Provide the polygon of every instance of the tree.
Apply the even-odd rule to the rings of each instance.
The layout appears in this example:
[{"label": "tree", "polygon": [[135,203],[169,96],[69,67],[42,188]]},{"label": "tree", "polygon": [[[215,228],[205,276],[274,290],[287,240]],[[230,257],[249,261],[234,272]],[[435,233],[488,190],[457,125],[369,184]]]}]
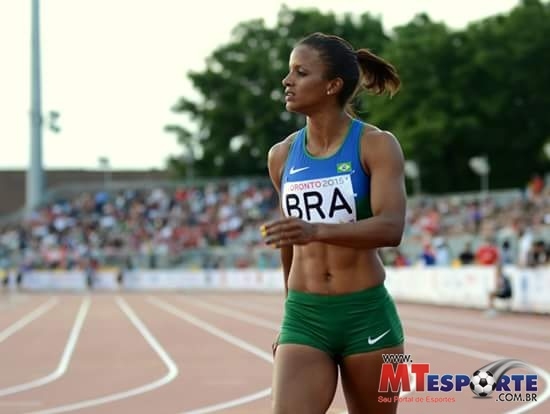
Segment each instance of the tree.
[{"label": "tree", "polygon": [[[191,72],[189,76],[195,88],[202,97],[199,103],[182,97],[173,109],[176,113],[188,114],[198,127],[198,133],[193,134],[176,126],[166,128],[176,133],[180,142],[197,149],[193,166],[196,174],[204,176],[266,175],[266,154],[271,146],[305,124],[303,117],[285,112],[281,81],[288,71],[288,57],[295,43],[310,32],[321,31],[339,34],[357,45],[367,44],[374,49],[381,49],[388,40],[379,21],[366,13],[354,19],[350,14],[338,17],[331,13],[323,14],[316,10],[294,10],[284,7],[280,10],[275,28],[267,28],[262,20],[254,20],[242,23],[235,28],[229,43],[216,49],[208,59],[205,72]],[[170,161],[171,168],[184,174],[190,165],[173,157]]]},{"label": "tree", "polygon": [[[229,42],[215,50],[208,59],[206,71],[189,73],[190,79],[202,98],[197,103],[182,97],[174,108],[176,112],[189,115],[198,125],[198,133],[191,133],[179,127],[169,127],[191,151],[195,173],[203,176],[266,175],[266,153],[272,145],[303,125],[303,117],[287,113],[284,107],[281,80],[287,72],[288,57],[294,44],[304,35],[317,31],[338,34],[349,40],[357,48],[366,46],[395,65],[402,80],[402,90],[393,98],[368,96],[356,102],[361,118],[395,134],[401,143],[406,157],[419,163],[423,189],[432,192],[446,192],[479,189],[479,180],[469,168],[468,159],[487,153],[491,167],[491,187],[522,186],[534,171],[542,171],[550,165],[542,149],[550,134],[550,119],[547,114],[550,103],[550,71],[546,70],[550,60],[550,3],[538,0],[524,0],[509,13],[491,17],[472,24],[463,30],[454,31],[422,14],[392,31],[391,36],[385,33],[380,21],[366,13],[359,16],[324,14],[316,10],[291,10],[285,7],[280,10],[275,28],[267,28],[262,20],[244,22],[236,27]],[[185,175],[190,165],[172,158],[171,167]]]},{"label": "tree", "polygon": [[548,163],[543,154],[542,149],[550,128],[550,120],[547,115],[550,104],[550,73],[546,68],[550,61],[550,4],[535,0],[524,0],[521,5],[512,10],[509,15],[492,17],[470,27],[465,36],[471,51],[469,59],[470,65],[465,68],[466,76],[470,81],[469,90],[476,92],[470,94],[469,105],[479,115],[481,126],[478,135],[481,149],[489,154],[493,170],[497,172],[492,179],[493,183],[498,186],[523,185],[533,172],[543,170]]},{"label": "tree", "polygon": [[460,31],[451,31],[442,24],[433,22],[425,15],[419,15],[406,25],[396,28],[386,51],[386,56],[397,66],[403,82],[402,91],[392,100],[367,100],[363,104],[371,121],[395,132],[402,144],[406,156],[420,163],[423,187],[432,192],[446,192],[477,189],[480,181],[468,167],[469,158],[487,153],[491,166],[491,185],[499,188],[523,185],[534,171],[541,171],[549,164],[542,151],[550,126],[547,114],[550,103],[550,72],[544,69],[544,64],[550,63],[550,5],[536,0],[526,0],[508,14],[498,15],[479,21]]},{"label": "tree", "polygon": [[[392,131],[400,141],[406,158],[413,159],[420,165],[423,187],[430,190],[449,190],[457,182],[467,163],[461,169],[461,161],[453,159],[455,154],[449,150],[455,137],[472,125],[468,114],[460,114],[462,94],[454,94],[452,88],[453,68],[460,64],[459,44],[451,32],[444,24],[432,22],[426,14],[420,14],[406,25],[395,28],[393,38],[383,56],[395,66],[402,81],[402,88],[394,98],[374,99],[369,96],[363,99],[362,106],[366,119],[384,129]],[[454,163],[458,167],[449,174],[440,174]],[[453,178],[452,173],[458,175]]]}]

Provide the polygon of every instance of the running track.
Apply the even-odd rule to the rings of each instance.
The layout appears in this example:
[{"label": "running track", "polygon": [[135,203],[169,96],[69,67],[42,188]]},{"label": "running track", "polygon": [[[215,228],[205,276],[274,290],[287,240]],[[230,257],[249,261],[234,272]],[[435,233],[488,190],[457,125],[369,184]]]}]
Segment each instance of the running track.
[{"label": "running track", "polygon": [[[269,413],[270,404],[271,356],[270,345],[276,334],[281,317],[282,297],[278,295],[224,293],[164,294],[92,294],[88,295],[0,294],[0,413],[12,414],[97,413],[199,414],[218,412],[236,414]],[[398,412],[415,414],[480,412],[489,413],[550,413],[550,316],[503,315],[491,320],[482,318],[479,311],[398,304],[407,335],[407,350],[415,361],[431,363],[431,373],[462,373],[470,375],[474,370],[496,359],[507,357],[523,360],[536,367],[539,378],[538,403],[497,402],[496,398],[476,399],[469,390],[444,394],[455,398],[455,403],[402,403]],[[329,413],[346,413],[340,388]],[[440,397],[442,393],[411,392],[409,397]]]}]

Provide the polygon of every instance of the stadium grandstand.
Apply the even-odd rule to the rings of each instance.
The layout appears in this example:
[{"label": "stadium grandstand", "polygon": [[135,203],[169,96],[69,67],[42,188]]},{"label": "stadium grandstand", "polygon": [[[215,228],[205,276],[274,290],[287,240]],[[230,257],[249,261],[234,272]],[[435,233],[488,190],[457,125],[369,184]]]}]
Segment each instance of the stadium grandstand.
[{"label": "stadium grandstand", "polygon": [[[278,211],[276,194],[268,180],[259,178],[239,178],[228,180],[202,180],[174,182],[161,173],[142,172],[131,174],[120,173],[109,182],[97,181],[100,173],[79,175],[76,182],[64,182],[48,192],[45,204],[25,217],[22,212],[5,215],[0,234],[0,268],[15,269],[20,273],[33,269],[94,269],[105,267],[122,269],[149,268],[245,268],[249,267],[274,268],[279,266],[278,253],[263,246],[258,229],[261,223],[276,217]],[[548,244],[550,232],[550,187],[530,185],[523,189],[493,192],[482,197],[477,193],[470,193],[415,197],[409,202],[405,235],[400,247],[384,249],[381,254],[386,264],[394,266],[458,266],[462,264],[494,264],[495,258],[487,254],[487,245],[491,245],[506,263],[527,262],[534,266],[548,263]]]}]

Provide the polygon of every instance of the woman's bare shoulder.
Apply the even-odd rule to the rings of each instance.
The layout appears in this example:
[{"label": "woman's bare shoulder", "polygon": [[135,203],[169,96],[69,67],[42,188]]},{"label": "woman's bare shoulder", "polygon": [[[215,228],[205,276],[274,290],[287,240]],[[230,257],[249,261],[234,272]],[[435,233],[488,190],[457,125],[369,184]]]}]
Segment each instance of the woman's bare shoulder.
[{"label": "woman's bare shoulder", "polygon": [[267,163],[270,177],[275,186],[279,188],[283,167],[285,163],[292,144],[296,138],[299,131],[296,131],[291,134],[282,140],[278,142],[271,147],[268,152],[268,158]]},{"label": "woman's bare shoulder", "polygon": [[296,131],[291,134],[282,140],[273,145],[269,150],[267,157],[269,166],[282,165],[285,161],[289,151],[290,151],[290,147],[298,135],[298,131]]}]

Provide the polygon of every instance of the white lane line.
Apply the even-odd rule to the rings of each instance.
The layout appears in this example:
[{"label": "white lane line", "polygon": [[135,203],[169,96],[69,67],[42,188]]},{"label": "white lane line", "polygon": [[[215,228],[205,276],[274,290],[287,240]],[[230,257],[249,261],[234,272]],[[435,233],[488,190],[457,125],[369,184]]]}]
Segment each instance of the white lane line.
[{"label": "white lane line", "polygon": [[52,298],[40,306],[5,329],[0,333],[0,343],[4,341],[12,335],[43,315],[59,302],[57,298]]},{"label": "white lane line", "polygon": [[481,338],[487,342],[493,342],[526,348],[530,348],[550,351],[550,343],[529,340],[477,331],[461,329],[454,327],[451,328],[443,326],[439,324],[434,324],[427,322],[423,322],[405,317],[403,320],[405,326],[428,331],[467,338]]},{"label": "white lane line", "polygon": [[0,291],[0,310],[10,309],[16,307],[16,306],[29,300],[29,297],[27,296],[22,295],[18,294],[12,294],[8,293],[6,298],[2,300],[2,294]]},{"label": "white lane line", "polygon": [[[168,303],[153,297],[149,297],[148,301],[156,306],[193,325],[243,350],[253,354],[261,359],[272,364],[273,360],[272,354],[265,351],[202,320]],[[271,388],[269,387],[258,392],[235,399],[185,412],[180,414],[203,414],[210,413],[234,407],[267,397],[271,394]]]},{"label": "white lane line", "polygon": [[0,407],[35,407],[41,405],[41,401],[0,401]]},{"label": "white lane line", "polygon": [[280,329],[280,324],[275,323],[271,321],[244,313],[243,312],[231,309],[225,306],[209,303],[203,300],[199,300],[186,298],[185,300],[197,306],[218,314],[229,316],[233,318],[247,323],[265,328],[271,329],[277,331]]},{"label": "white lane line", "polygon": [[[444,323],[446,326],[453,325],[465,325],[471,328],[476,327],[492,330],[510,332],[516,335],[520,332],[524,332],[532,336],[541,336],[545,337],[550,336],[550,331],[545,330],[530,326],[523,326],[506,319],[507,314],[503,313],[503,318],[498,318],[487,320],[480,320],[479,318],[471,317],[452,318],[435,315],[432,313],[425,313],[416,309],[412,312],[406,308],[406,305],[400,305],[400,315],[403,321],[409,321],[425,323],[427,321]],[[270,315],[281,316],[283,303],[275,303],[281,309],[275,309],[271,306],[254,302],[231,302],[225,298],[215,298],[214,301],[220,303],[230,306],[253,310],[257,310]],[[527,341],[521,344],[513,340],[518,346],[530,346],[532,343],[534,348],[548,350],[550,346],[547,342],[533,341]],[[494,335],[499,341],[503,340],[507,341],[511,339],[510,337]],[[521,314],[513,314],[511,315],[521,317]],[[487,336],[484,330],[483,337]],[[482,314],[480,310],[480,319]],[[498,324],[502,322],[505,324]]]},{"label": "white lane line", "polygon": [[271,388],[267,388],[256,393],[252,394],[236,399],[209,406],[194,410],[181,413],[182,414],[205,414],[227,409],[252,402],[256,400],[265,398],[271,396]]},{"label": "white lane line", "polygon": [[118,297],[116,299],[117,304],[132,323],[163,362],[168,370],[165,376],[155,381],[136,388],[98,398],[82,401],[75,403],[32,412],[27,414],[51,414],[77,410],[108,403],[119,400],[124,399],[148,392],[165,385],[172,381],[178,374],[178,367],[171,358],[145,326],[126,302],[122,298]]},{"label": "white lane line", "polygon": [[[529,326],[529,320],[525,320],[525,325],[520,325],[517,320],[512,320],[506,317],[509,315],[503,312],[502,317],[498,317],[491,319],[483,319],[483,311],[480,311],[478,318],[469,316],[462,316],[459,318],[448,316],[435,315],[431,313],[414,310],[414,311],[407,310],[405,305],[400,305],[400,313],[403,318],[419,319],[424,321],[439,322],[447,324],[466,325],[469,327],[479,327],[492,330],[496,330],[514,333],[516,336],[520,331],[530,335],[550,337],[550,330],[540,328],[540,326]],[[520,318],[527,315],[517,314],[509,314],[513,316]]]},{"label": "white lane line", "polygon": [[[429,340],[407,335],[406,338],[407,343],[410,343],[425,347],[463,355],[470,357],[477,358],[482,360],[493,361],[500,359],[510,358],[509,357],[495,354],[480,352],[470,348],[462,347],[442,342]],[[542,394],[537,396],[537,401],[529,403],[514,410],[508,412],[507,414],[519,414],[527,411],[540,404],[550,397],[550,373],[538,366],[529,364],[538,375],[543,378],[546,385],[545,389]],[[222,307],[216,305],[212,305],[213,311],[222,312]],[[248,309],[254,308],[254,305],[246,304]],[[238,311],[228,311],[225,314],[229,315]],[[262,309],[266,310],[268,309],[260,305],[257,309]],[[251,318],[249,315],[243,314],[247,318]],[[242,303],[238,303],[237,306],[243,305]],[[268,325],[272,322],[266,321]],[[483,338],[487,335],[483,333]],[[400,394],[405,396],[405,393]],[[345,412],[340,414],[347,414]]]},{"label": "white lane line", "polygon": [[206,331],[211,334],[220,338],[246,351],[251,353],[268,362],[271,363],[273,358],[271,353],[266,352],[259,348],[210,324],[168,303],[153,297],[149,297],[148,301],[168,312]]},{"label": "white lane line", "polygon": [[[415,337],[407,336],[407,342],[429,348],[441,350],[448,352],[489,361],[495,361],[501,359],[509,358],[509,357],[491,353],[480,352],[470,348],[453,345],[443,342],[436,341]],[[537,400],[507,412],[506,414],[519,414],[528,411],[532,409],[546,400],[550,397],[550,373],[538,366],[532,364],[528,364],[537,374],[538,376],[543,378],[546,386],[543,392],[537,395]]]},{"label": "white lane line", "polygon": [[[483,332],[456,328],[449,328],[449,324],[466,324],[467,322],[434,317],[424,317],[417,314],[415,318],[420,318],[444,323],[446,325],[435,324],[412,318],[407,312],[403,312],[402,319],[405,326],[430,331],[468,338],[471,337],[482,337],[487,341],[500,343],[514,346],[538,349],[550,351],[550,343],[541,341],[521,339],[519,338],[496,334],[491,334],[486,331]],[[251,310],[256,310],[275,315],[280,315],[282,311],[277,311],[261,305],[240,302],[231,304],[223,300],[223,303],[228,305]],[[477,324],[487,329],[491,329],[496,326],[485,326]],[[509,329],[513,330],[514,326]]]},{"label": "white lane line", "polygon": [[[279,331],[281,325],[265,319],[252,316],[239,311],[233,310],[227,307],[209,303],[203,300],[202,301],[193,299],[192,300],[186,299],[193,304],[206,309],[214,313],[217,313],[225,316],[229,316],[237,320],[276,331]],[[415,376],[413,376],[408,364],[408,369],[411,389],[408,391],[402,391],[399,396],[403,397],[415,391],[416,387]]]},{"label": "white lane line", "polygon": [[227,300],[216,300],[217,303],[221,303],[227,306],[238,307],[247,310],[253,310],[262,312],[265,314],[276,316],[280,319],[283,315],[283,310],[284,304],[281,304],[281,309],[274,309],[273,307],[267,306],[263,304],[244,302],[231,302]]},{"label": "white lane line", "polygon": [[55,371],[44,377],[25,383],[16,385],[6,388],[0,389],[0,397],[17,393],[45,385],[56,380],[65,374],[67,370],[83,324],[90,306],[90,300],[87,296],[83,301],[80,307],[60,361]]}]

